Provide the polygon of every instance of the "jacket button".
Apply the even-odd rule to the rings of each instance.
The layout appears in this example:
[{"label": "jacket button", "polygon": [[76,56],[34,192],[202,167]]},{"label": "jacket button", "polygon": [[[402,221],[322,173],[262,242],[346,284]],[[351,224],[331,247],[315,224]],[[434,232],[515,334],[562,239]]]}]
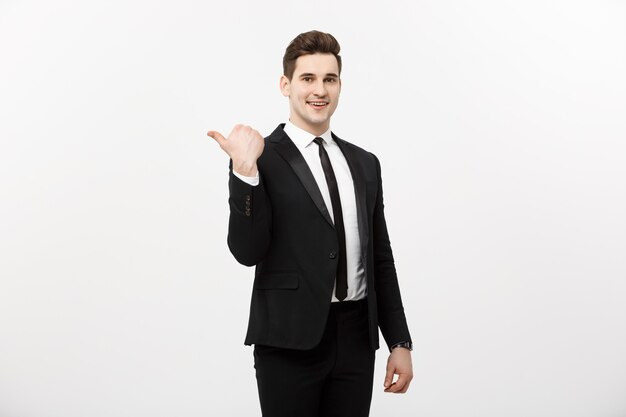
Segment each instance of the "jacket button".
[{"label": "jacket button", "polygon": [[331,259],[335,259],[337,257],[337,253],[335,251],[331,251],[329,254],[329,258]]},{"label": "jacket button", "polygon": [[251,209],[247,208],[246,207],[245,214],[246,216],[250,216],[251,214]]}]

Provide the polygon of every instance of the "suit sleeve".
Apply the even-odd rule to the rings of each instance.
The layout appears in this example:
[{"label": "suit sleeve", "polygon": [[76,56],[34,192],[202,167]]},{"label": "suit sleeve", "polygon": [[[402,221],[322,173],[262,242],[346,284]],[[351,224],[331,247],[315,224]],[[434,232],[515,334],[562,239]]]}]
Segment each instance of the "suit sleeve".
[{"label": "suit sleeve", "polygon": [[229,176],[229,205],[230,211],[227,242],[231,252],[238,262],[247,266],[254,266],[263,259],[269,247],[271,236],[271,206],[263,182],[263,175],[259,173],[259,184],[255,186],[250,185],[243,181],[232,173],[232,161]]},{"label": "suit sleeve", "polygon": [[378,316],[379,326],[389,349],[398,342],[412,342],[408,328],[400,293],[392,250],[387,229],[384,213],[383,193],[380,161],[374,156],[376,163],[378,186],[373,222],[373,244],[375,287],[377,296]]}]

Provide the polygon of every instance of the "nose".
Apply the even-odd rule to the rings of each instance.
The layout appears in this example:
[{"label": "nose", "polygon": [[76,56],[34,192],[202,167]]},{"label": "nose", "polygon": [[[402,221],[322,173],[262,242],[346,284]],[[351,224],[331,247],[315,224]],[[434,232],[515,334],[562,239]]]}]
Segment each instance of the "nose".
[{"label": "nose", "polygon": [[315,82],[313,90],[313,94],[314,94],[319,97],[323,97],[325,96],[327,91],[326,90],[325,84],[323,79],[320,79]]}]

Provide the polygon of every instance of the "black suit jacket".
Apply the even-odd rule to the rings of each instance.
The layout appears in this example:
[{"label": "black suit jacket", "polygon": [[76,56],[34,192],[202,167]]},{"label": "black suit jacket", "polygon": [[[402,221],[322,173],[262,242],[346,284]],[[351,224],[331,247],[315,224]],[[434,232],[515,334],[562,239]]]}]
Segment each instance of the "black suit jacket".
[{"label": "black suit jacket", "polygon": [[[248,329],[245,344],[260,344],[301,350],[314,348],[321,339],[328,315],[337,266],[338,239],[333,223],[316,182],[303,156],[284,131],[282,123],[265,141],[265,148],[257,162],[260,184],[252,187],[230,173],[229,186],[229,203],[230,209],[228,244],[233,255],[242,264],[256,267],[252,296]],[[384,215],[380,163],[374,155],[333,135],[350,168],[354,182],[362,260],[366,274],[371,348],[379,348],[378,331],[379,326],[389,347],[398,342],[411,340],[405,317]]]}]

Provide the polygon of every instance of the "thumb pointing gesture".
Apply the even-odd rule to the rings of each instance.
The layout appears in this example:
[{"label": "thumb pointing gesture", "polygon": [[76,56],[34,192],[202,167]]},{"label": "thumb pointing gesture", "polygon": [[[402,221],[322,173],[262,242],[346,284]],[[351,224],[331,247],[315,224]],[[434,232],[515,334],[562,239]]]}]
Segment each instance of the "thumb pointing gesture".
[{"label": "thumb pointing gesture", "polygon": [[206,133],[208,136],[213,138],[222,148],[224,147],[226,140],[224,136],[220,133],[216,131],[210,131]]},{"label": "thumb pointing gesture", "polygon": [[208,131],[207,135],[213,138],[228,155],[232,160],[234,171],[242,175],[249,176],[255,176],[257,173],[257,167],[256,163],[263,151],[264,147],[264,140],[260,133],[250,127],[239,124],[235,126],[227,138],[217,131]]}]

